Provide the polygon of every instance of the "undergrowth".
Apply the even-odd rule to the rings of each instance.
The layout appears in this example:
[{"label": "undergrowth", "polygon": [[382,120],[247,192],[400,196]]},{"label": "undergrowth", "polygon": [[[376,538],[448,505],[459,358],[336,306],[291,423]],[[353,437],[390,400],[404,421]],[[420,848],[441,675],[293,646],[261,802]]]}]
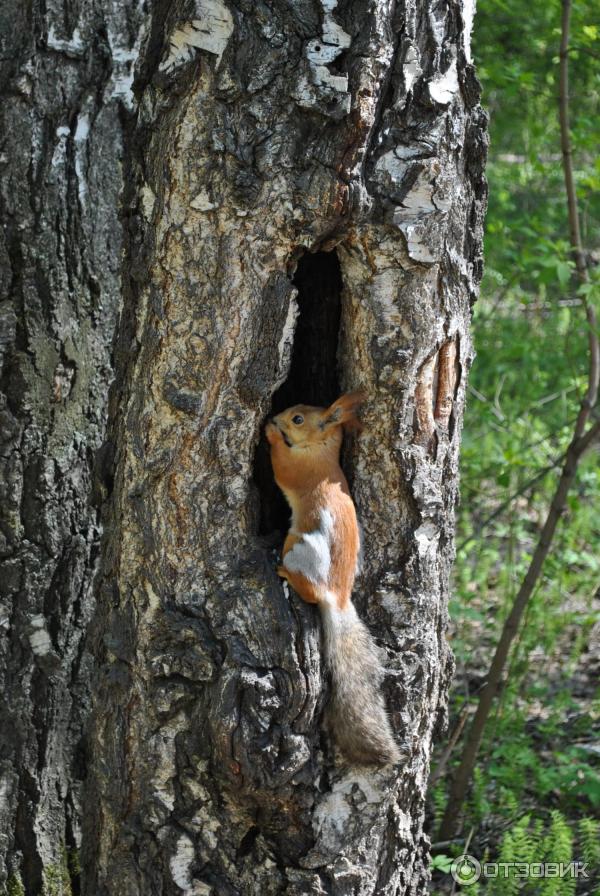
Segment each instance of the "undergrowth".
[{"label": "undergrowth", "polygon": [[[587,381],[587,335],[583,299],[598,303],[600,247],[600,55],[596,53],[600,30],[600,14],[592,0],[583,0],[573,8],[571,65],[572,125],[578,195],[592,283],[582,294],[572,276],[556,107],[561,3],[557,0],[527,6],[520,0],[480,0],[473,43],[486,104],[491,114],[490,197],[486,237],[486,270],[473,327],[477,357],[471,372],[461,460],[462,504],[458,519],[451,640],[458,667],[451,697],[451,732],[465,708],[471,717],[497,638],[535,548]],[[511,656],[504,686],[486,730],[460,836],[451,843],[434,845],[451,775],[461,754],[461,737],[430,794],[430,833],[433,843],[434,893],[448,893],[457,888],[448,872],[453,858],[467,851],[481,862],[588,862],[590,879],[529,878],[483,879],[467,888],[469,893],[600,894],[600,748],[600,696],[597,685],[600,668],[600,469],[597,450],[591,450],[582,462],[553,546]]]}]

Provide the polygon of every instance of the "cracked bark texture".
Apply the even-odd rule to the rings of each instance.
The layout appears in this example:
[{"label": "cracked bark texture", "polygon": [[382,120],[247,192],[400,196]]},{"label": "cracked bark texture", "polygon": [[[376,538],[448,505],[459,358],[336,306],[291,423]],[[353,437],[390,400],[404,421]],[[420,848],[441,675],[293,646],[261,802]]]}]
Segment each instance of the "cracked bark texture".
[{"label": "cracked bark texture", "polygon": [[93,455],[105,438],[107,388],[111,379],[111,346],[120,294],[122,239],[118,212],[123,181],[124,126],[133,97],[129,88],[132,60],[130,48],[138,30],[132,4],[6,0],[0,15],[0,390],[0,892],[47,893],[65,871],[65,856],[80,844],[83,723],[89,709],[89,658],[84,649],[84,635],[92,612],[92,578],[98,555],[98,519],[91,497]]},{"label": "cracked bark texture", "polygon": [[[481,230],[485,201],[485,124],[469,50],[473,5],[442,2],[156,0],[153,4],[97,2],[6,7],[6,139],[2,159],[2,292],[4,517],[7,575],[3,575],[0,653],[4,677],[0,875],[20,875],[27,893],[37,894],[68,848],[82,846],[84,894],[425,894],[428,862],[423,810],[432,738],[444,716],[451,661],[444,634],[457,486],[457,459],[467,370],[472,356],[468,326],[481,272]],[[404,759],[397,768],[377,771],[344,766],[321,725],[327,690],[317,613],[284,588],[274,572],[284,527],[264,462],[263,425],[267,414],[295,401],[326,403],[336,388],[368,390],[363,432],[350,440],[343,455],[364,532],[364,564],[354,602],[387,654],[386,694]],[[104,498],[102,569],[94,582],[98,531],[91,492]],[[92,489],[92,457],[104,437],[106,413],[110,428],[97,462],[101,483]],[[113,353],[111,343],[120,295],[124,306]]]}]

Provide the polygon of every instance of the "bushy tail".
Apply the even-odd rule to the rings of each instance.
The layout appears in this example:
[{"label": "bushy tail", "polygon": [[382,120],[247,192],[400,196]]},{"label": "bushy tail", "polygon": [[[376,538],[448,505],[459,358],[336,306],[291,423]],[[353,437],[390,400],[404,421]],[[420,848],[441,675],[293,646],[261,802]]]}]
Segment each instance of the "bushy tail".
[{"label": "bushy tail", "polygon": [[381,691],[381,684],[384,674],[373,637],[357,615],[353,606],[351,602],[343,612],[327,604],[321,605],[325,642],[326,656],[332,679],[332,691],[328,714],[330,727],[337,744],[348,761],[359,764],[384,764],[397,762],[400,758],[400,753],[394,737]]}]

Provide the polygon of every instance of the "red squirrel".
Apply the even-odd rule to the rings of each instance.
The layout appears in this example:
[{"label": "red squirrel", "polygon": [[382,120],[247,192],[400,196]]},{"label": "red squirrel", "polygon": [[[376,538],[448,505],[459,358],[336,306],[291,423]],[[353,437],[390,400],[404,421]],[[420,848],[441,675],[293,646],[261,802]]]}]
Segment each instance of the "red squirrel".
[{"label": "red squirrel", "polygon": [[344,427],[357,428],[356,410],[365,398],[363,392],[344,394],[328,408],[296,405],[275,416],[266,427],[275,479],[290,505],[292,514],[291,525],[282,550],[282,563],[277,570],[304,601],[319,605],[323,625],[326,657],[332,680],[332,692],[328,715],[335,739],[345,757],[351,762],[384,764],[399,761],[399,751],[393,735],[380,688],[383,671],[372,636],[357,614],[350,598],[359,563],[360,535],[355,509],[339,459]]}]

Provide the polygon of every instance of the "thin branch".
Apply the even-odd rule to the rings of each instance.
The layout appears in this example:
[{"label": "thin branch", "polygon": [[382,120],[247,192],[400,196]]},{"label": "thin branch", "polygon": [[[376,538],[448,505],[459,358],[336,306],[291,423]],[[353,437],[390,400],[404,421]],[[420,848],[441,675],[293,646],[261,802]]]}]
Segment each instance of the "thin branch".
[{"label": "thin branch", "polygon": [[[573,168],[570,129],[569,102],[569,48],[571,0],[563,0],[560,49],[559,56],[559,113],[562,160],[567,202],[571,245],[579,278],[581,283],[589,283],[589,275],[581,238],[575,181]],[[586,313],[589,329],[589,351],[590,359],[587,397],[582,404],[575,432],[576,437],[583,434],[590,412],[597,400],[600,375],[600,347],[598,342],[596,313],[592,303],[586,300]]]},{"label": "thin branch", "polygon": [[590,427],[586,434],[579,439],[579,443],[580,453],[583,454],[595,441],[600,439],[600,420],[597,420],[594,425]]},{"label": "thin branch", "polygon": [[469,714],[469,704],[465,703],[460,714],[458,721],[452,734],[433,773],[430,775],[429,786],[431,789],[444,773],[457,742],[460,737]]},{"label": "thin branch", "polygon": [[567,49],[567,53],[578,52],[582,52],[587,54],[591,56],[596,59],[600,59],[600,54],[596,53],[589,48],[579,45],[572,45]]},{"label": "thin branch", "polygon": [[566,191],[571,245],[573,249],[578,273],[582,278],[588,276],[582,249],[575,183],[573,173],[569,115],[569,89],[568,66],[568,52],[571,6],[570,0],[563,0],[562,9],[562,18],[561,39],[559,55],[559,113],[562,159]]},{"label": "thin branch", "polygon": [[457,552],[461,551],[470,543],[481,536],[481,532],[510,506],[514,500],[523,495],[548,473],[557,468],[560,463],[565,459],[566,452],[560,455],[550,464],[543,468],[500,504],[477,526],[477,531],[466,538],[457,546]]},{"label": "thin branch", "polygon": [[600,436],[600,420],[583,437],[575,436],[568,448],[561,476],[542,531],[527,572],[504,625],[470,729],[465,745],[461,762],[453,780],[445,815],[440,828],[439,839],[449,839],[454,835],[457,819],[465,797],[482,739],[484,730],[494,699],[499,691],[503,673],[512,643],[518,631],[521,619],[539,578],[551,544],[581,457],[594,440]]}]

